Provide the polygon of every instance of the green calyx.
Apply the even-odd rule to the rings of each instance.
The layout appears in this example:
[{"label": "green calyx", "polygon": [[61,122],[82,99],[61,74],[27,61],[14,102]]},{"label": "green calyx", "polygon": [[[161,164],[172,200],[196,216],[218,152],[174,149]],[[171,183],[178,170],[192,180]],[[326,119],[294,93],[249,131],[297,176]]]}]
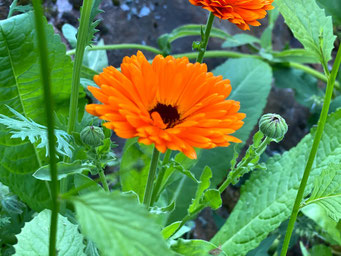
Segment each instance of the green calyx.
[{"label": "green calyx", "polygon": [[105,137],[105,136],[102,129],[100,127],[92,126],[87,126],[81,131],[80,136],[82,142],[87,145],[92,147],[96,147],[101,145]]},{"label": "green calyx", "polygon": [[266,114],[261,117],[261,118],[259,122],[259,128],[262,133],[266,136],[278,142],[283,138],[286,133],[288,129],[288,125],[287,125],[285,120],[280,115],[276,114]]}]

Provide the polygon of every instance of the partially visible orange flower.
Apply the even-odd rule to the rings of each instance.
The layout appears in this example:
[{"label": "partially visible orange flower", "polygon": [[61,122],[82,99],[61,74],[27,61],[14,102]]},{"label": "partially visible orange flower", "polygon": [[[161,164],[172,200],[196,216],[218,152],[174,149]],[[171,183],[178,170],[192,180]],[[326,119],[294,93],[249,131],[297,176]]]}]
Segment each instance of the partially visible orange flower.
[{"label": "partially visible orange flower", "polygon": [[190,3],[194,5],[199,6],[210,11],[216,16],[222,19],[226,19],[235,24],[242,30],[250,30],[249,25],[256,26],[262,25],[256,20],[266,17],[266,10],[270,10],[274,8],[271,4],[275,0],[189,0]]},{"label": "partially visible orange flower", "polygon": [[121,72],[111,66],[104,69],[103,73],[94,77],[94,81],[101,88],[88,87],[96,99],[104,104],[90,104],[86,106],[87,112],[107,121],[104,126],[115,131],[117,135],[123,138],[138,137],[139,142],[147,145],[154,144],[159,151],[163,153],[168,149],[180,151],[193,160],[197,157],[194,147],[210,149],[219,146],[227,146],[232,142],[242,142],[231,135],[242,126],[245,114],[238,112],[240,106],[239,102],[226,99],[232,89],[229,80],[223,80],[222,76],[215,76],[207,70],[206,64],[190,63],[187,57],[180,58],[156,56],[151,65],[142,53],[138,51],[137,56],[125,57],[121,66]]}]

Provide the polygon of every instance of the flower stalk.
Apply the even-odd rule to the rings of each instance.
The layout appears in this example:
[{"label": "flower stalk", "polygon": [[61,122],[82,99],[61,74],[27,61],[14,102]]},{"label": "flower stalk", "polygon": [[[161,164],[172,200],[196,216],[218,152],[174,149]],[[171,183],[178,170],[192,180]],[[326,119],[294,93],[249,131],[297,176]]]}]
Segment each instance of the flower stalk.
[{"label": "flower stalk", "polygon": [[204,35],[200,44],[198,57],[197,57],[196,61],[200,63],[204,62],[203,61],[206,50],[208,43],[208,42],[214,19],[215,16],[214,15],[212,12],[210,12],[205,29]]},{"label": "flower stalk", "polygon": [[67,132],[70,134],[74,131],[76,121],[78,101],[79,90],[81,69],[82,65],[85,48],[88,43],[88,33],[90,22],[90,16],[93,3],[93,0],[84,0],[83,3],[81,15],[80,19],[80,23],[77,40],[76,52],[73,69],[72,82],[71,94],[70,101],[69,116]]},{"label": "flower stalk", "polygon": [[154,182],[156,174],[157,166],[159,158],[159,151],[158,151],[155,146],[154,148],[150,165],[147,182],[145,189],[144,195],[143,202],[147,207],[147,210],[151,205],[151,201],[153,189]]},{"label": "flower stalk", "polygon": [[52,203],[52,209],[50,229],[49,248],[49,256],[56,256],[56,246],[57,228],[57,224],[59,208],[59,200],[58,202],[59,189],[57,177],[56,152],[55,144],[53,110],[53,100],[51,90],[50,67],[49,69],[48,54],[46,36],[44,25],[43,12],[40,0],[34,0],[33,2],[35,21],[36,29],[37,33],[38,43],[40,54],[40,64],[41,74],[40,74],[43,87],[44,101],[46,115],[46,119],[48,131],[48,140],[50,156],[49,162],[50,162],[51,187]]},{"label": "flower stalk", "polygon": [[327,118],[336,78],[341,62],[341,48],[339,48],[337,54],[330,76],[328,73],[330,72],[327,69],[325,70],[326,74],[326,78],[328,79],[324,102],[320,116],[312,147],[309,156],[304,172],[299,188],[294,205],[289,221],[283,245],[282,247],[281,256],[285,256],[287,252],[294,227],[300,207],[300,205],[304,196],[304,192],[311,170],[317,151],[323,132]]}]

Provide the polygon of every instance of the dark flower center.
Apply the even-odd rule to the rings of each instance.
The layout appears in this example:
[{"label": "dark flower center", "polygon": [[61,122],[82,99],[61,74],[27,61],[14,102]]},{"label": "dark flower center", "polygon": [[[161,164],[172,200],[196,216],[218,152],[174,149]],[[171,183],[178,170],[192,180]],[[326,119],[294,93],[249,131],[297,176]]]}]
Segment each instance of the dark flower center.
[{"label": "dark flower center", "polygon": [[154,112],[158,112],[161,117],[163,121],[167,126],[166,128],[170,128],[174,127],[178,122],[179,124],[180,116],[178,112],[177,107],[170,105],[160,104],[162,103],[157,103],[157,105],[151,110],[148,112],[151,114]]}]

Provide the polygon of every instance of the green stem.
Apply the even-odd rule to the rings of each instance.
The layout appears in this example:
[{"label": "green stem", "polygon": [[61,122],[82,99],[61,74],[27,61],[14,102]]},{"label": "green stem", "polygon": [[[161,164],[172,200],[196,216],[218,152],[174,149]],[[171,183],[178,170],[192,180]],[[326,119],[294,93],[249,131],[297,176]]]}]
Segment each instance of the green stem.
[{"label": "green stem", "polygon": [[17,6],[17,1],[19,0],[13,0],[13,1],[9,8],[9,12],[7,18],[7,19],[11,17],[12,16],[16,6]]},{"label": "green stem", "polygon": [[102,184],[105,191],[108,192],[110,191],[109,188],[104,172],[105,171],[101,168],[100,167],[99,173],[100,179]]},{"label": "green stem", "polygon": [[166,167],[166,166],[168,163],[169,162],[172,151],[168,149],[165,154],[162,162],[162,166],[158,174],[155,186],[153,190],[151,202],[151,205],[153,205],[155,201],[157,201],[159,195],[162,189],[161,187],[165,172],[167,168]]},{"label": "green stem", "polygon": [[324,128],[327,118],[330,104],[334,86],[335,80],[340,66],[341,60],[341,48],[339,48],[333,67],[332,71],[329,76],[327,70],[326,71],[328,79],[325,97],[323,106],[318,124],[313,143],[307,163],[304,172],[299,188],[287,229],[281,253],[281,256],[285,256],[287,252],[289,245],[290,240],[294,227],[297,216],[304,194],[304,192],[317,151],[318,146],[322,136]]},{"label": "green stem", "polygon": [[[263,58],[257,55],[247,54],[230,51],[220,50],[212,50],[210,51],[206,51],[205,54],[205,58],[247,58],[254,58],[261,59]],[[171,55],[176,58],[180,58],[185,56],[189,58],[190,59],[196,59],[198,54],[194,52],[188,52],[186,53],[177,54]]]},{"label": "green stem", "polygon": [[197,62],[202,63],[204,58],[205,53],[207,46],[214,19],[215,16],[214,16],[212,12],[210,12],[205,29],[204,37],[202,39],[201,43],[201,47],[199,48],[199,52],[198,56],[196,60]]},{"label": "green stem", "polygon": [[55,256],[56,254],[57,221],[58,219],[59,203],[58,198],[59,190],[57,176],[56,153],[55,144],[53,110],[53,99],[51,95],[51,90],[50,69],[48,59],[48,52],[46,39],[46,35],[44,27],[43,10],[42,12],[41,0],[34,0],[33,2],[38,45],[40,52],[40,59],[41,79],[43,87],[44,101],[44,106],[46,114],[46,119],[48,131],[48,138],[50,161],[51,188],[52,200],[52,209],[50,229],[49,248],[49,256]]},{"label": "green stem", "polygon": [[143,202],[147,207],[148,209],[151,205],[151,200],[153,188],[154,181],[157,167],[159,156],[159,152],[154,146],[149,172],[146,186],[144,194]]},{"label": "green stem", "polygon": [[[240,175],[240,171],[250,163],[253,159],[254,158],[250,157],[246,160],[242,160],[235,170],[232,174],[231,171],[227,178],[223,183],[218,189],[221,194],[231,183],[234,179]],[[267,137],[265,137],[265,138],[256,150],[255,154],[257,155],[264,151],[267,146],[272,140],[271,138]]]},{"label": "green stem", "polygon": [[[154,47],[149,46],[145,45],[137,44],[112,44],[110,45],[100,45],[88,47],[87,46],[86,51],[106,50],[110,50],[127,49],[135,49],[144,50],[158,54],[162,54],[162,51]],[[67,51],[66,55],[71,55],[75,54],[75,50],[74,50]]]},{"label": "green stem", "polygon": [[68,127],[67,131],[70,135],[74,129],[76,121],[78,100],[79,91],[80,77],[81,70],[85,48],[88,42],[88,34],[90,22],[90,17],[93,1],[94,0],[84,0],[83,3],[78,34],[77,42],[75,59],[73,69],[72,84],[70,102],[69,114]]}]

